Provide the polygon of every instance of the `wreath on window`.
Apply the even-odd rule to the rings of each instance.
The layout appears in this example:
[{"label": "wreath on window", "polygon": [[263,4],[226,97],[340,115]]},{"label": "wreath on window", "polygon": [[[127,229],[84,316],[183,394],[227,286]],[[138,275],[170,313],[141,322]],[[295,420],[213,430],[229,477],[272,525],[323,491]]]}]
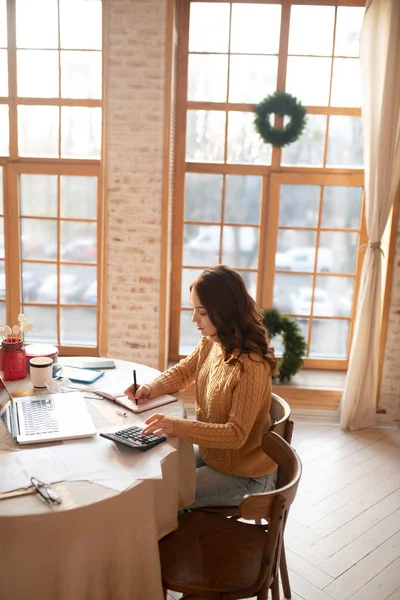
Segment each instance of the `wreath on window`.
[{"label": "wreath on window", "polygon": [[293,319],[284,315],[276,309],[271,309],[262,311],[263,317],[263,324],[269,333],[270,339],[281,334],[283,341],[284,351],[283,356],[278,360],[279,374],[278,378],[280,382],[290,381],[292,377],[296,374],[303,364],[303,358],[306,352],[306,341],[297,322]]},{"label": "wreath on window", "polygon": [[[299,139],[307,123],[306,112],[306,108],[295,97],[288,93],[283,91],[277,91],[273,94],[268,96],[255,106],[255,112],[254,125],[256,130],[265,143],[269,143],[276,147],[282,147],[292,143]],[[271,125],[270,116],[275,113],[283,117],[288,115],[290,118],[289,122],[281,129],[276,128]]]}]

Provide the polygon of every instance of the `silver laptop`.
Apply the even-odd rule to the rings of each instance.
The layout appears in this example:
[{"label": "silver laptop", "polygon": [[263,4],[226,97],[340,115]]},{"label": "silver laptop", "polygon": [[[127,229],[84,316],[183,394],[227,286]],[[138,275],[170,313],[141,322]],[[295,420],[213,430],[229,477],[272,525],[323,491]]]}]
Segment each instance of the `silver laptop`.
[{"label": "silver laptop", "polygon": [[14,398],[0,375],[0,380],[5,387],[0,389],[0,416],[15,441],[21,444],[27,444],[93,436],[96,432],[96,428],[87,408],[85,400],[79,392],[71,392],[55,394],[19,397]]}]

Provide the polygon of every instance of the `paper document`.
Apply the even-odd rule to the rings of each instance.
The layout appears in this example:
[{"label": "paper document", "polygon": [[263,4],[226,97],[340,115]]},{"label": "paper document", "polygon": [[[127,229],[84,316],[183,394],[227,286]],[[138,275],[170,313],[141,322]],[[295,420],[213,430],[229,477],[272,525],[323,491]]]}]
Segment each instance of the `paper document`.
[{"label": "paper document", "polygon": [[154,409],[177,401],[177,398],[166,394],[161,395],[145,403],[139,403],[138,405],[127,397],[123,392],[115,392],[115,387],[113,390],[105,388],[106,389],[96,389],[94,392],[104,398],[108,399],[117,403],[129,410],[135,413],[139,413]]}]

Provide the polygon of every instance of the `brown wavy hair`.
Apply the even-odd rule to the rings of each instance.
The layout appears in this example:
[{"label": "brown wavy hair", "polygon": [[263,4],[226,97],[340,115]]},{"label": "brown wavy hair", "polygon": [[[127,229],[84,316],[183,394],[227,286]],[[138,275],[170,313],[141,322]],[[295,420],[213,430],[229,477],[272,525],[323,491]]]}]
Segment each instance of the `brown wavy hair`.
[{"label": "brown wavy hair", "polygon": [[243,279],[235,270],[223,265],[218,265],[204,270],[201,274],[190,286],[190,291],[194,290],[217,331],[217,337],[225,352],[225,362],[231,360],[233,351],[237,349],[246,354],[255,353],[259,354],[270,366],[272,374],[277,374],[277,364],[273,348],[268,345],[268,333],[262,323],[262,316],[253,299],[248,292]]}]

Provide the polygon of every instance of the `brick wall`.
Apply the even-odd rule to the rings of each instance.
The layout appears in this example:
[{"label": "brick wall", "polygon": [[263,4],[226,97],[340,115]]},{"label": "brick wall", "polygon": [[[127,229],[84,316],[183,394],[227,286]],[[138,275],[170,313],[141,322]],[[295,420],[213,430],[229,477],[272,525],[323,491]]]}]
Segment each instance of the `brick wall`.
[{"label": "brick wall", "polygon": [[393,414],[400,420],[400,218],[399,220],[397,230],[396,252],[394,266],[391,295],[391,302],[388,319],[388,323],[387,336],[381,386],[380,404]]},{"label": "brick wall", "polygon": [[158,365],[160,277],[161,204],[164,113],[166,21],[166,0],[108,0],[107,89],[107,147],[108,243],[108,302],[107,307],[108,329],[108,354],[113,357],[140,362],[154,367]]}]

